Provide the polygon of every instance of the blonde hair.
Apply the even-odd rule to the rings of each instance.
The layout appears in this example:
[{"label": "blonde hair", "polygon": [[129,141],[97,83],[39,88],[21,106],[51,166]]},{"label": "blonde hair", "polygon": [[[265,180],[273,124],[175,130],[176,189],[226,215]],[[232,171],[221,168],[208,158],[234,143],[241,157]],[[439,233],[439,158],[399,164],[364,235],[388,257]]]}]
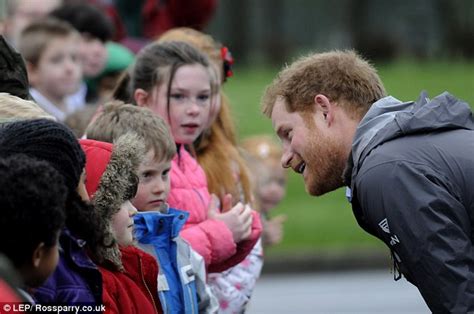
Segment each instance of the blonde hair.
[{"label": "blonde hair", "polygon": [[114,101],[105,105],[103,110],[91,124],[86,128],[86,138],[112,143],[121,136],[127,133],[132,132],[142,138],[147,152],[153,150],[156,160],[164,161],[168,161],[172,159],[176,153],[176,146],[172,137],[167,123],[160,117],[147,108],[140,107],[118,101]]},{"label": "blonde hair", "polygon": [[274,80],[266,89],[262,99],[262,112],[270,118],[277,97],[282,97],[289,112],[307,112],[311,110],[314,97],[320,93],[325,95],[332,101],[340,103],[352,118],[361,118],[368,110],[372,103],[386,96],[383,84],[377,73],[376,69],[354,51],[340,51],[336,50],[324,53],[317,53],[301,58],[281,71]]},{"label": "blonde hair", "polygon": [[71,36],[77,36],[79,40],[79,33],[71,26],[66,22],[51,17],[47,17],[33,22],[26,27],[22,32],[19,40],[18,49],[19,51],[25,59],[27,61],[34,65],[37,65],[41,57],[48,46],[54,39],[61,38],[65,38]]},{"label": "blonde hair", "polygon": [[87,127],[90,123],[93,118],[96,114],[99,107],[98,105],[88,105],[83,108],[74,112],[66,117],[64,123],[72,130],[75,135],[79,138],[83,136]]},{"label": "blonde hair", "polygon": [[20,98],[11,94],[2,92],[0,95],[0,123],[7,122],[11,122],[19,120],[35,119],[39,119],[43,118],[55,121],[57,120],[51,115],[47,113],[34,102]]},{"label": "blonde hair", "polygon": [[276,141],[274,137],[269,135],[255,135],[246,138],[242,140],[240,146],[251,156],[266,163],[271,162],[279,162],[281,158],[283,151],[280,145]]}]

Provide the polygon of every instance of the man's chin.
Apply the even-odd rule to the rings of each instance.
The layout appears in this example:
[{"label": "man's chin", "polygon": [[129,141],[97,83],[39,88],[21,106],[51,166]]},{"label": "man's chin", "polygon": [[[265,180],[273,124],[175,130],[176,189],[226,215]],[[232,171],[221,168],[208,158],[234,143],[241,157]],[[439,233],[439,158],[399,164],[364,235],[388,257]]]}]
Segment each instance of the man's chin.
[{"label": "man's chin", "polygon": [[322,195],[321,190],[317,183],[313,182],[307,182],[305,179],[305,189],[308,194],[312,196],[318,196]]},{"label": "man's chin", "polygon": [[321,196],[325,194],[335,190],[339,188],[341,186],[333,186],[321,184],[319,184],[316,182],[305,182],[305,188],[307,193],[312,196]]}]

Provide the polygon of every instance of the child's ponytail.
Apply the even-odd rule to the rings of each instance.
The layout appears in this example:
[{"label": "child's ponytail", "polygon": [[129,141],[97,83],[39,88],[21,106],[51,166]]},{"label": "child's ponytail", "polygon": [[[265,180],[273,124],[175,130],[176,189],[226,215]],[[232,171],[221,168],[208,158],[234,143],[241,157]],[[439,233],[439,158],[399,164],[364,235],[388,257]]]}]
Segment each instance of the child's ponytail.
[{"label": "child's ponytail", "polygon": [[119,100],[125,103],[135,103],[133,98],[130,84],[131,80],[131,76],[128,70],[122,73],[112,94],[112,98],[116,100]]}]

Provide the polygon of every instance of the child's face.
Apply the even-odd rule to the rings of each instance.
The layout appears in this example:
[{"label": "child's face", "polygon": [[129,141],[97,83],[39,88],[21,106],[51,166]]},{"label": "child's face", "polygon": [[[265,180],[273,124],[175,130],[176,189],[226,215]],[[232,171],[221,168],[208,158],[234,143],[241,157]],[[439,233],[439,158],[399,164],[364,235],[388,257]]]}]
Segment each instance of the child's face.
[{"label": "child's face", "polygon": [[15,45],[17,45],[20,35],[24,28],[30,24],[34,21],[45,16],[50,12],[61,4],[61,0],[45,0],[41,1],[35,0],[15,0],[15,9],[12,15],[6,17],[5,33],[8,39]]},{"label": "child's face", "polygon": [[77,51],[78,51],[77,38],[74,36],[68,36],[68,37],[52,39],[43,52],[36,66],[31,66],[29,72],[31,84],[47,97],[51,97],[54,100],[63,98],[77,91],[82,77],[82,72],[80,62]]},{"label": "child's face", "polygon": [[285,169],[279,166],[278,162],[271,164],[261,165],[265,167],[258,179],[257,196],[260,200],[261,210],[263,213],[267,213],[278,205],[286,194],[286,174]]},{"label": "child's face", "polygon": [[183,144],[192,144],[208,125],[210,110],[210,100],[211,96],[210,79],[209,73],[204,66],[198,64],[181,66],[176,72],[172,82],[169,97],[170,106],[168,111],[167,105],[168,101],[168,88],[167,84],[163,84],[156,89],[154,97],[150,97],[147,106],[154,112],[166,120],[170,126],[172,135],[176,143]]},{"label": "child's face", "polygon": [[150,151],[146,155],[143,162],[139,165],[139,183],[137,192],[135,197],[132,201],[133,205],[140,211],[161,211],[165,210],[167,206],[166,203],[170,188],[170,179],[169,174],[171,167],[171,161],[156,161],[154,152]]},{"label": "child's face", "polygon": [[86,34],[82,34],[80,42],[80,56],[82,64],[83,74],[86,78],[94,77],[101,73],[105,66],[107,58],[107,51],[104,43],[97,38],[91,37]]},{"label": "child's face", "polygon": [[126,201],[126,202],[122,204],[119,211],[112,217],[112,228],[115,238],[120,246],[125,246],[132,245],[134,239],[133,234],[133,230],[134,224],[133,217],[137,211],[130,201]]}]

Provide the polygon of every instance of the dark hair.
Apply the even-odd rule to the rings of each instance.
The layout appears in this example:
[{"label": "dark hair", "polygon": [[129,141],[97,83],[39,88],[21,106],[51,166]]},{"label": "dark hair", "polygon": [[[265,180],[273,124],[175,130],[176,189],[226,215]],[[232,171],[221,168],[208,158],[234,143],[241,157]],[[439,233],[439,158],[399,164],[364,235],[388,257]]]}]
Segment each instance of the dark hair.
[{"label": "dark hair", "polygon": [[71,3],[62,5],[51,12],[49,15],[69,23],[79,32],[82,34],[86,33],[93,37],[97,38],[103,42],[105,42],[111,39],[114,32],[113,25],[108,16],[93,5],[85,3]]},{"label": "dark hair", "polygon": [[163,83],[166,79],[168,82],[168,110],[169,108],[169,94],[174,75],[179,68],[184,65],[200,64],[210,71],[210,64],[208,58],[198,50],[185,42],[170,41],[161,43],[152,43],[143,48],[136,56],[135,63],[131,69],[122,75],[113,94],[113,97],[126,103],[136,103],[133,97],[133,92],[139,88],[149,92],[156,86]]},{"label": "dark hair", "polygon": [[53,247],[57,242],[59,233],[65,222],[65,206],[67,190],[62,177],[51,165],[44,161],[39,161],[21,154],[0,159],[0,207],[2,219],[0,219],[0,252],[4,253],[13,263],[17,267],[27,264],[31,259],[33,252],[41,242],[47,247]]},{"label": "dark hair", "polygon": [[103,247],[110,247],[113,243],[113,236],[107,226],[106,222],[102,220],[93,206],[83,201],[77,192],[77,188],[81,174],[85,166],[85,154],[71,130],[65,126],[57,122],[45,119],[32,120],[4,123],[0,129],[0,157],[6,157],[18,154],[24,154],[35,159],[46,161],[60,173],[67,188],[66,211],[66,226],[73,235],[86,241],[89,249],[94,258],[101,260],[100,253]]}]

